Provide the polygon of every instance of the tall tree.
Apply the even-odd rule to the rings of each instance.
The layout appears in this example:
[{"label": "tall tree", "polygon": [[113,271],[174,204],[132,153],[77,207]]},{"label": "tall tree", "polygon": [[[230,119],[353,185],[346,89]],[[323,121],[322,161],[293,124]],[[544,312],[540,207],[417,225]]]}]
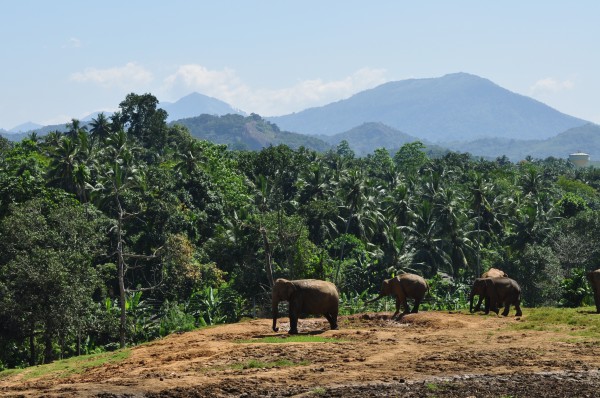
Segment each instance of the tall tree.
[{"label": "tall tree", "polygon": [[109,136],[102,154],[103,166],[99,171],[98,183],[94,189],[98,204],[106,208],[111,218],[114,217],[114,251],[110,254],[116,258],[118,279],[120,308],[121,312],[119,334],[121,347],[126,346],[126,331],[127,313],[126,305],[127,293],[131,291],[151,289],[156,286],[137,289],[131,289],[126,286],[126,276],[129,269],[128,260],[150,260],[156,258],[156,252],[145,256],[129,252],[126,237],[126,222],[131,218],[140,217],[144,206],[131,201],[127,196],[137,189],[144,189],[144,166],[135,156],[135,146],[130,145],[125,132],[122,130]]}]

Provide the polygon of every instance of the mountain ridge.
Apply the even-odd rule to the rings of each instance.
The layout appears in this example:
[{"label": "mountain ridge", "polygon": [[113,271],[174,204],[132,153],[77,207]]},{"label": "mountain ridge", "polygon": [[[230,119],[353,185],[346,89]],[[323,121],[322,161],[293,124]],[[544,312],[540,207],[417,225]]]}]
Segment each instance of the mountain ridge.
[{"label": "mountain ridge", "polygon": [[160,102],[158,106],[168,112],[168,116],[167,121],[173,121],[203,115],[201,114],[217,115],[221,116],[227,114],[238,114],[246,116],[246,113],[233,107],[225,102],[218,99],[201,94],[197,92],[193,92],[172,103],[170,102]]},{"label": "mountain ridge", "polygon": [[506,138],[533,139],[544,139],[588,122],[560,112],[532,98],[511,92],[484,78],[461,72],[436,78],[410,79],[385,83],[372,89],[362,91],[346,99],[288,115],[266,118],[284,129],[306,134],[332,135],[346,131],[367,121],[380,122],[411,135],[431,141],[466,140],[498,136]]}]

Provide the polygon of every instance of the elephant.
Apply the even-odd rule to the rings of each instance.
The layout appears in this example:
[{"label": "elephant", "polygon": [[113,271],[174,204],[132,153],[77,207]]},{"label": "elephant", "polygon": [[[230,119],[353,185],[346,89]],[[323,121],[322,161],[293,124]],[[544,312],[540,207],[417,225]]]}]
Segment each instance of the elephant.
[{"label": "elephant", "polygon": [[[470,297],[470,312],[475,312],[480,311],[482,302],[485,298],[487,307],[487,303],[488,299],[481,294],[472,290]],[[482,274],[480,278],[488,278],[505,277],[509,276],[503,271],[499,269],[495,268],[491,268]],[[475,310],[473,311],[473,301],[474,295],[478,295],[478,300],[475,307]]]},{"label": "elephant", "polygon": [[515,316],[522,316],[522,312],[520,307],[521,293],[521,289],[517,282],[510,278],[506,277],[500,277],[498,278],[477,278],[474,282],[470,297],[471,313],[472,311],[473,296],[476,294],[487,298],[485,309],[485,314],[489,314],[490,309],[498,315],[499,313],[499,306],[504,305],[503,317],[509,314],[510,305],[514,305],[516,310]]},{"label": "elephant", "polygon": [[274,283],[272,291],[273,331],[276,332],[280,329],[276,326],[278,315],[278,305],[280,301],[289,301],[289,309],[290,327],[289,334],[298,334],[297,324],[300,315],[323,315],[328,320],[332,330],[338,330],[337,318],[338,314],[339,298],[338,292],[336,287],[333,283],[316,279],[288,280],[279,277]]},{"label": "elephant", "polygon": [[594,293],[594,299],[597,313],[600,313],[600,269],[588,272],[587,277]]},{"label": "elephant", "polygon": [[[399,313],[401,304],[403,307],[403,315],[410,313],[418,313],[419,307],[429,289],[427,282],[424,278],[416,274],[404,273],[393,278],[384,280],[382,283],[379,296],[365,303],[375,302],[385,296],[391,295],[396,297],[396,311],[391,318],[396,318]],[[414,305],[411,311],[407,301],[409,298],[414,300]]]}]

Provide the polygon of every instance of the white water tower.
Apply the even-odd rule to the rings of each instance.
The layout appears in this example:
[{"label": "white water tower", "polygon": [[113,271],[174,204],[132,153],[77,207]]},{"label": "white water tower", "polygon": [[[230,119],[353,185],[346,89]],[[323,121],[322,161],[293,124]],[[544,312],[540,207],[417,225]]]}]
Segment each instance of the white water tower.
[{"label": "white water tower", "polygon": [[569,155],[569,161],[575,165],[577,167],[587,167],[589,164],[589,154],[581,152],[577,152]]}]

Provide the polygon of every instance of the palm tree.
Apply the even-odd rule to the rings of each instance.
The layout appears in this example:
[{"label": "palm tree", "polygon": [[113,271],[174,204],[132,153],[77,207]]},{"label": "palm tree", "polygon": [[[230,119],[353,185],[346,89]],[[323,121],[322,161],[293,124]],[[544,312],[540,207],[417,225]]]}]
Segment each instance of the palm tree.
[{"label": "palm tree", "polygon": [[109,119],[101,111],[95,119],[92,119],[90,131],[91,136],[93,140],[97,140],[101,143],[105,142],[106,138],[108,137],[111,132],[111,127]]},{"label": "palm tree", "polygon": [[416,206],[414,224],[403,228],[408,234],[408,251],[414,251],[413,264],[422,268],[425,274],[434,275],[441,269],[447,271],[451,274],[454,274],[451,257],[444,250],[444,239],[438,235],[438,221],[435,216],[433,204],[425,198],[417,208]]},{"label": "palm tree", "polygon": [[67,123],[67,127],[68,129],[66,133],[67,137],[74,141],[79,139],[81,131],[82,132],[87,132],[87,127],[85,126],[81,126],[80,120],[72,118],[71,123]]},{"label": "palm tree", "polygon": [[201,142],[193,138],[185,142],[183,148],[177,153],[176,157],[178,161],[175,166],[175,170],[185,176],[189,176],[199,169],[201,164],[203,151],[203,146]]},{"label": "palm tree", "polygon": [[75,143],[72,138],[65,136],[60,139],[58,145],[49,153],[50,161],[48,177],[51,183],[52,183],[68,192],[75,193],[74,173],[79,163],[78,158],[79,147]]}]

